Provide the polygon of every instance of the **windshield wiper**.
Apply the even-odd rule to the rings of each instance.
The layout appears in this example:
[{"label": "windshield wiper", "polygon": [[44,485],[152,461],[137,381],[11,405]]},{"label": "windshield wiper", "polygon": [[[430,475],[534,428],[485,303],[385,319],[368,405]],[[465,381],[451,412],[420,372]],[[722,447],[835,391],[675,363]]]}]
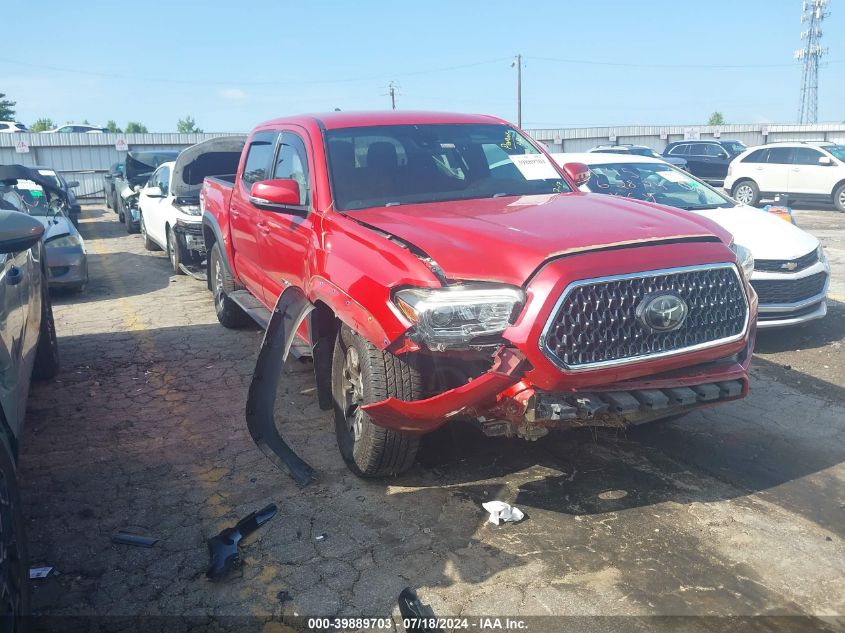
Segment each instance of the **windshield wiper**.
[{"label": "windshield wiper", "polygon": [[491,197],[496,198],[512,196],[517,195],[515,194],[509,193],[503,192],[505,193],[496,193]]},{"label": "windshield wiper", "polygon": [[700,206],[691,206],[679,207],[684,210],[691,211],[705,210],[709,210],[723,208],[732,208],[732,205],[704,205]]}]

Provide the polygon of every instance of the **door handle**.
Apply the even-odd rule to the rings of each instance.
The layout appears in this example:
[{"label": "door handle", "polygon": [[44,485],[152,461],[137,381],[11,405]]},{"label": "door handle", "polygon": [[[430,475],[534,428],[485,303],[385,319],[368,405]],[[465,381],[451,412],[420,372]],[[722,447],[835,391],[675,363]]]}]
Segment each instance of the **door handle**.
[{"label": "door handle", "polygon": [[230,216],[235,218],[239,217],[240,213],[236,210],[232,208],[230,208],[229,212]]},{"label": "door handle", "polygon": [[260,222],[256,224],[256,226],[259,230],[260,231],[265,234],[265,235],[270,233],[271,231],[271,227],[265,222]]},{"label": "door handle", "polygon": [[24,274],[24,270],[15,266],[12,266],[7,273],[6,279],[8,284],[13,286],[19,284],[23,280]]},{"label": "door handle", "polygon": [[795,167],[797,168],[792,168],[792,171],[795,172],[800,172],[800,168]]}]

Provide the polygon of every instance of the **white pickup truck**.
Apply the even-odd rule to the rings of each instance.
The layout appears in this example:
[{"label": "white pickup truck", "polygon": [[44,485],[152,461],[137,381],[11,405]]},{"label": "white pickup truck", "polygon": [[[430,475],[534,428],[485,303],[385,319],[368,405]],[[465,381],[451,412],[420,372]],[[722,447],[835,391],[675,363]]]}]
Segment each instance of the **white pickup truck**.
[{"label": "white pickup truck", "polygon": [[140,227],[146,250],[163,250],[167,253],[174,274],[192,273],[191,268],[204,260],[206,252],[202,229],[202,218],[199,202],[199,191],[206,176],[235,173],[246,136],[228,136],[208,140],[190,147],[181,152],[175,161],[165,162],[158,166],[139,193]]}]

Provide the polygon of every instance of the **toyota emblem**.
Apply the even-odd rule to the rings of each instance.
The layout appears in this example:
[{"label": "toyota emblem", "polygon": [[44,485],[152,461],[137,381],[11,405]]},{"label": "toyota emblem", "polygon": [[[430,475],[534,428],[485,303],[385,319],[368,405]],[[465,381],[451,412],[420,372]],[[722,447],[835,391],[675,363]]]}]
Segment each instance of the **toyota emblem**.
[{"label": "toyota emblem", "polygon": [[637,308],[636,314],[642,324],[650,330],[657,332],[667,332],[679,329],[685,321],[688,311],[687,303],[678,295],[674,293],[661,293],[648,295],[644,298]]}]

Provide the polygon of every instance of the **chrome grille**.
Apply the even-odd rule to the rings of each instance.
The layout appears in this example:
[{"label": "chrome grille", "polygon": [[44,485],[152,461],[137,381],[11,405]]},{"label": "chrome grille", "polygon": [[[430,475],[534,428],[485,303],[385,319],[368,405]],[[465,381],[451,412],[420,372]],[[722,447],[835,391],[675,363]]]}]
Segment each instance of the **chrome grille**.
[{"label": "chrome grille", "polygon": [[827,281],[827,275],[824,271],[798,279],[774,279],[752,280],[751,284],[757,293],[760,305],[777,304],[787,304],[799,302],[817,296],[823,292]]},{"label": "chrome grille", "polygon": [[[745,293],[736,268],[730,263],[709,266],[668,270],[574,282],[566,289],[554,309],[541,337],[541,347],[547,356],[559,366],[574,370],[627,363],[642,359],[669,355],[682,351],[702,348],[740,338],[744,333],[748,318],[748,309]],[[643,325],[636,315],[637,308],[647,294],[670,291],[682,296],[688,307],[688,315],[679,329],[668,332],[655,332]]]},{"label": "chrome grille", "polygon": [[779,260],[755,259],[755,271],[770,272],[789,273],[803,270],[819,262],[818,253],[815,248],[813,251],[803,256],[790,260]]}]

